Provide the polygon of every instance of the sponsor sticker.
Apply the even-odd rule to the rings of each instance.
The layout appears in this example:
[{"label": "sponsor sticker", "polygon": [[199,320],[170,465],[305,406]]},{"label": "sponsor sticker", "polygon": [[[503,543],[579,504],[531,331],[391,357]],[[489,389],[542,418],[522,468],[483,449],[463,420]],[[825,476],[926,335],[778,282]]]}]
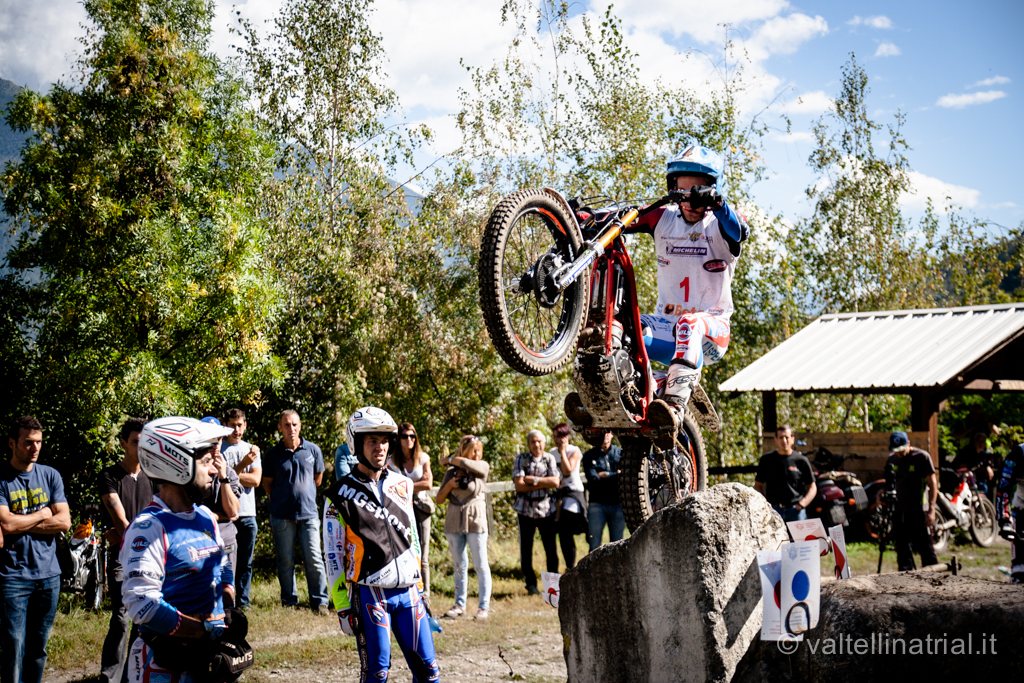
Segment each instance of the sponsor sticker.
[{"label": "sponsor sticker", "polygon": [[728,266],[724,260],[718,259],[708,261],[703,264],[703,269],[708,272],[720,272],[726,270]]},{"label": "sponsor sticker", "polygon": [[667,253],[671,255],[694,256],[707,256],[707,247],[701,246],[694,246],[672,245],[667,247]]},{"label": "sponsor sticker", "polygon": [[662,256],[658,256],[657,261],[659,266],[662,267],[669,266],[672,262]]},{"label": "sponsor sticker", "polygon": [[145,550],[149,545],[149,541],[145,537],[141,536],[137,536],[131,543],[131,547],[134,552],[141,552]]}]

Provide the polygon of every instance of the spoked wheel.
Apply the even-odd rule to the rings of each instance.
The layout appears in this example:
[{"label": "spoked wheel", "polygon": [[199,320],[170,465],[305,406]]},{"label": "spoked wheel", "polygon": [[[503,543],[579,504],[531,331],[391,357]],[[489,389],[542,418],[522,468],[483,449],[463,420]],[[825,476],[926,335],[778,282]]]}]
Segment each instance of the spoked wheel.
[{"label": "spoked wheel", "polygon": [[541,190],[521,190],[503,199],[493,211],[484,232],[479,263],[479,282],[480,302],[487,330],[496,349],[509,366],[525,375],[538,376],[554,372],[571,358],[583,324],[588,273],[582,273],[563,293],[552,287],[551,276],[560,266],[571,262],[580,251],[581,237],[574,221],[557,199]]},{"label": "spoked wheel", "polygon": [[989,498],[984,495],[979,495],[976,503],[972,510],[970,534],[975,543],[982,547],[988,547],[992,545],[998,534],[999,529],[996,508]]},{"label": "spoked wheel", "polygon": [[949,544],[949,540],[955,526],[941,530],[939,526],[948,521],[948,517],[941,506],[937,506],[935,512],[935,523],[932,529],[932,539],[934,551],[937,553],[944,552]]},{"label": "spoked wheel", "polygon": [[89,575],[85,587],[85,594],[88,608],[98,612],[102,607],[102,603],[105,585],[105,561],[102,549],[97,548],[95,557],[90,561]]},{"label": "spoked wheel", "polygon": [[881,491],[879,493],[869,509],[865,521],[865,530],[869,538],[876,541],[881,538],[890,536],[892,528],[892,524],[893,508],[882,499]]},{"label": "spoked wheel", "polygon": [[648,439],[641,437],[622,438],[623,450],[621,465],[620,486],[621,501],[626,524],[632,533],[657,511],[689,495],[706,487],[707,475],[706,458],[700,429],[695,420],[687,413],[677,439],[682,447],[659,452]]}]

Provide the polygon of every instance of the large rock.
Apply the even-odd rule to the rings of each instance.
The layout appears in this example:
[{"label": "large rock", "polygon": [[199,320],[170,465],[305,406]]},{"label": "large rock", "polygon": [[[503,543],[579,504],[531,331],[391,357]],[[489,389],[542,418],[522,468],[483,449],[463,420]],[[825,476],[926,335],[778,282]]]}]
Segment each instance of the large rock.
[{"label": "large rock", "polygon": [[628,539],[601,548],[587,556],[562,578],[559,611],[569,682],[728,681],[753,640],[758,638],[762,619],[761,588],[756,561],[757,549],[776,549],[788,538],[783,523],[762,497],[747,486],[731,483],[712,487],[656,514]]},{"label": "large rock", "polygon": [[806,635],[806,641],[795,645],[792,654],[782,653],[775,642],[755,642],[734,675],[735,682],[788,681],[832,683],[878,681],[959,680],[1018,681],[1024,679],[1024,650],[1021,646],[1021,631],[1024,626],[1024,586],[928,572],[910,572],[837,580],[823,585],[819,625]]}]

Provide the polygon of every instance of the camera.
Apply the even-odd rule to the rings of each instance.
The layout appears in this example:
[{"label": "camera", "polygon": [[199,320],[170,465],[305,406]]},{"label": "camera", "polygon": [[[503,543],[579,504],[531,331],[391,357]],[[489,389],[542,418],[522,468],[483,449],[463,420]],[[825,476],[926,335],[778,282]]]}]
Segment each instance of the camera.
[{"label": "camera", "polygon": [[472,478],[468,475],[465,475],[458,478],[458,485],[460,489],[467,489]]}]

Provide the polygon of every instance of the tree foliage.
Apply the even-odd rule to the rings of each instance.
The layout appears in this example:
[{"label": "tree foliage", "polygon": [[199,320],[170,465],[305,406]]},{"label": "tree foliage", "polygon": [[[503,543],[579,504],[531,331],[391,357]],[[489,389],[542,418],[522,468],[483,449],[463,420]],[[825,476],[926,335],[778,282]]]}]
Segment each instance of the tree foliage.
[{"label": "tree foliage", "polygon": [[5,207],[19,238],[6,259],[14,274],[3,293],[21,360],[5,368],[7,377],[24,377],[23,394],[12,398],[13,407],[38,414],[45,424],[50,461],[68,465],[73,493],[81,492],[103,450],[111,447],[118,423],[127,415],[203,414],[228,402],[252,401],[280,381],[281,367],[271,352],[271,336],[281,290],[262,256],[268,235],[253,202],[272,171],[269,140],[254,131],[237,83],[205,50],[213,4],[202,0],[123,1],[89,0],[85,6],[94,27],[84,38],[80,85],[57,84],[45,95],[23,90],[7,109],[7,122],[16,130],[32,134],[16,162],[8,165],[1,178]]}]

